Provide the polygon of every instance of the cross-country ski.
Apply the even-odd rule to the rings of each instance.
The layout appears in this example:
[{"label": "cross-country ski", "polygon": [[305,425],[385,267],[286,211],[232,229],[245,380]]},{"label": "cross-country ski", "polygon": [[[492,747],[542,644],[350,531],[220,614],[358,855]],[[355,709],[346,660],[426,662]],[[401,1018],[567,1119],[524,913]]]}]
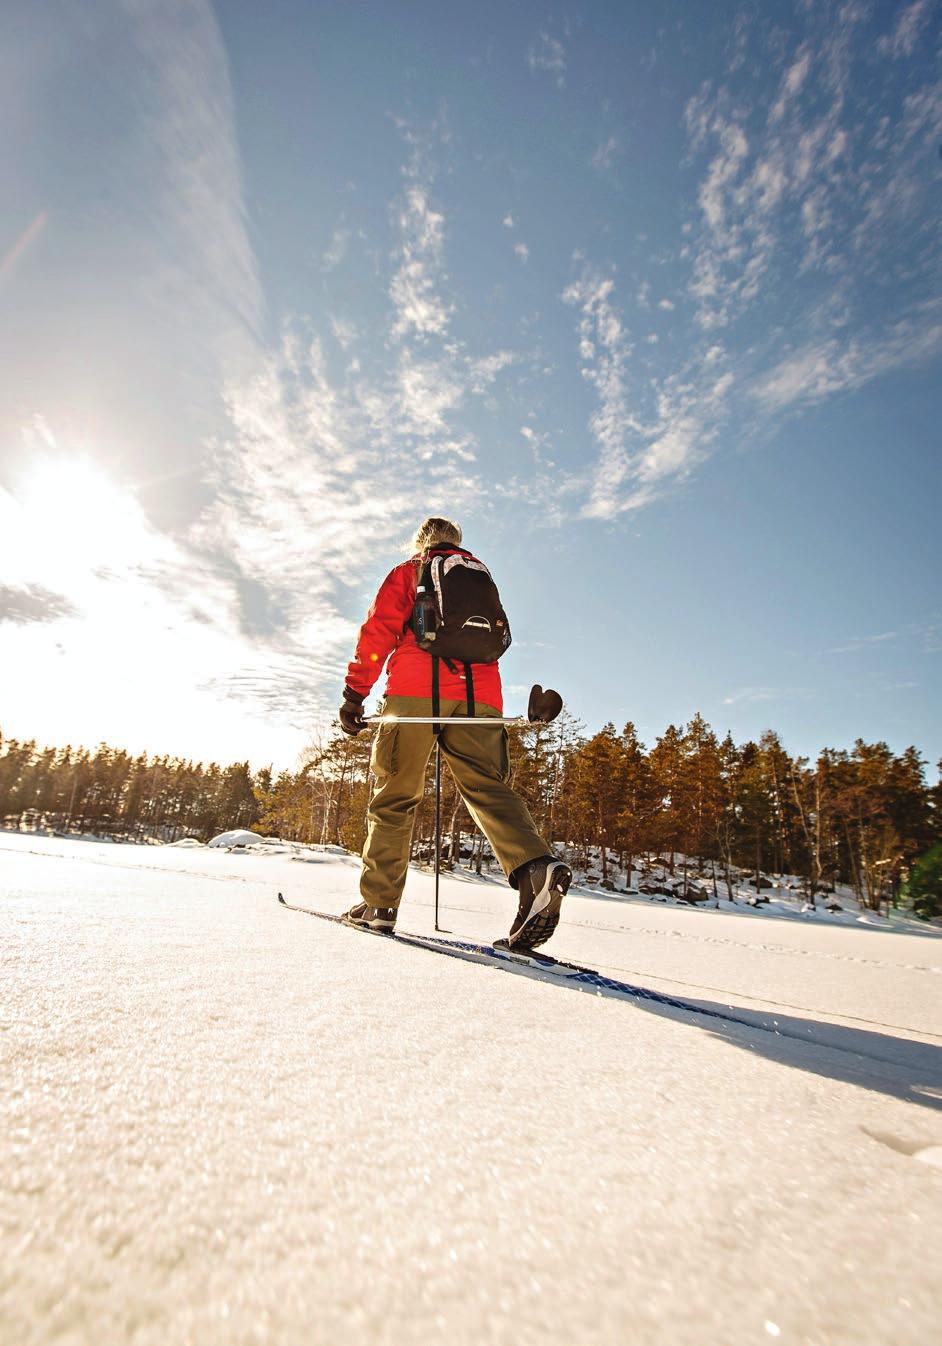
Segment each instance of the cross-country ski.
[{"label": "cross-country ski", "polygon": [[[754,1028],[763,1025],[733,1012],[731,1008],[723,1009],[707,1006],[613,978],[595,969],[576,963],[559,959],[535,949],[526,953],[515,949],[505,940],[497,940],[492,944],[483,944],[431,934],[422,935],[400,930],[390,931],[364,929],[347,920],[344,916],[289,903],[279,891],[278,902],[288,910],[298,912],[411,947],[493,967],[541,974],[566,983],[570,987],[594,993],[650,1003],[730,1023],[737,1023]],[[778,1033],[783,1031],[774,1018],[764,1025],[767,1031]]]}]

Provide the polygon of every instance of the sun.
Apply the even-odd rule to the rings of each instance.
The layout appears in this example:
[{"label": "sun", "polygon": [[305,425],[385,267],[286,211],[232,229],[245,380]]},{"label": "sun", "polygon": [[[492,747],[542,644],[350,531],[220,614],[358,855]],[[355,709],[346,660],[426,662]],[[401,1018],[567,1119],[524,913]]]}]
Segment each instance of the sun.
[{"label": "sun", "polygon": [[16,536],[19,559],[33,574],[42,573],[50,582],[67,580],[97,569],[123,570],[143,559],[150,531],[134,493],[120,486],[88,456],[74,456],[58,452],[35,457],[27,466],[7,508]]}]

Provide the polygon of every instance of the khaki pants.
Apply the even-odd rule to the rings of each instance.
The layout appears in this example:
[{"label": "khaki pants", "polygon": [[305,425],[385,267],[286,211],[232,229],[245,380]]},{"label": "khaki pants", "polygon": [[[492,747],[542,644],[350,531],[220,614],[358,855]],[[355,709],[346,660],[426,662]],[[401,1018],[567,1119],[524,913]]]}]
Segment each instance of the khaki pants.
[{"label": "khaki pants", "polygon": [[[435,743],[435,726],[420,724],[382,724],[374,741],[371,758],[374,788],[367,815],[368,826],[360,885],[361,898],[374,907],[398,907],[406,877],[415,813],[423,795],[426,767]],[[509,786],[508,734],[505,727],[443,724],[440,734],[442,752],[449,765],[457,787],[476,824],[484,832],[506,874],[530,860],[550,853],[550,848],[538,833],[525,803]],[[432,715],[430,698],[390,696],[383,703],[383,713],[401,715]],[[444,716],[467,715],[466,703],[442,698],[439,712]],[[483,720],[499,713],[488,705],[477,705],[476,714]]]}]

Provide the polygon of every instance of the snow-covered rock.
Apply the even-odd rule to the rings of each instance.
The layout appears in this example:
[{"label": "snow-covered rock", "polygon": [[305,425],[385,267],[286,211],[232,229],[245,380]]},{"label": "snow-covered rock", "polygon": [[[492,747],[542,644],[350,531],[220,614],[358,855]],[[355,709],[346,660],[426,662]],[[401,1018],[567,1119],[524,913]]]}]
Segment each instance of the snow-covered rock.
[{"label": "snow-covered rock", "polygon": [[242,829],[235,829],[218,835],[207,843],[209,847],[227,848],[253,846],[264,840],[256,833]]}]

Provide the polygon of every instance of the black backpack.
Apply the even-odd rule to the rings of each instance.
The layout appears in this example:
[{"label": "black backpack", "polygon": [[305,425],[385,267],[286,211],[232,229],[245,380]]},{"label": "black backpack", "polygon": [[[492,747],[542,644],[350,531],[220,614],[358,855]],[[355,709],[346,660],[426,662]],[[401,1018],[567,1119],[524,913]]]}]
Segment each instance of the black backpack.
[{"label": "black backpack", "polygon": [[511,644],[510,627],[496,586],[486,566],[466,551],[449,547],[445,549],[433,548],[422,563],[417,580],[417,596],[410,625],[419,648],[450,662],[465,664],[496,662]]}]

